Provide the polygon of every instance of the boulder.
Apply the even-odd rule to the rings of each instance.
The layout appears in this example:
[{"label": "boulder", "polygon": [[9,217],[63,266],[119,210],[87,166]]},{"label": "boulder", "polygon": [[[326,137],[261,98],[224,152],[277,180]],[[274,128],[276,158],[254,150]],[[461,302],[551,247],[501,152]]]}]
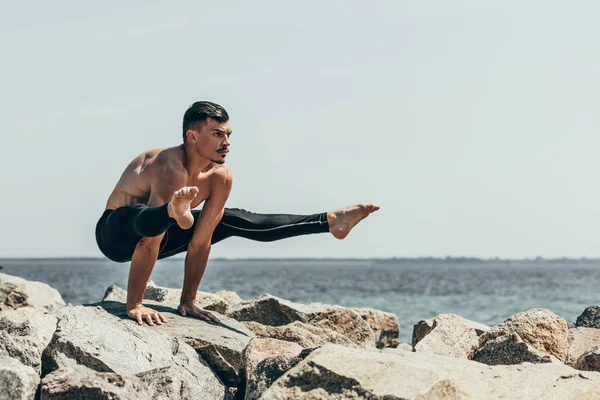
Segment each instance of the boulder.
[{"label": "boulder", "polygon": [[307,322],[315,313],[325,310],[327,306],[317,303],[307,305],[296,303],[273,296],[269,294],[265,294],[249,301],[243,302],[231,308],[227,313],[228,316],[239,321],[252,321],[257,322],[263,325],[274,326],[279,326],[286,325],[295,321]]},{"label": "boulder", "polygon": [[578,359],[575,364],[575,368],[586,371],[596,371],[600,372],[600,346],[596,346],[583,354]]},{"label": "boulder", "polygon": [[216,292],[215,294],[225,299],[230,306],[234,306],[239,304],[243,302],[243,299],[236,293],[232,291],[227,291],[223,290],[223,291]]},{"label": "boulder", "polygon": [[[169,324],[153,327],[137,325],[136,321],[111,315],[101,307],[69,306],[57,312],[58,322],[57,328],[51,341],[43,353],[42,370],[45,375],[62,368],[73,367],[79,364],[98,372],[108,372],[123,375],[134,375],[156,369],[175,365],[184,369],[189,383],[200,387],[200,390],[216,398],[223,398],[224,387],[214,373],[192,348],[180,339],[171,336],[161,329]],[[126,305],[119,303],[124,311]]]},{"label": "boulder", "polygon": [[473,356],[472,360],[489,365],[507,365],[520,364],[524,362],[535,363],[542,363],[559,362],[555,358],[547,354],[541,352],[532,346],[524,342],[515,332],[487,341],[484,346],[476,351]]},{"label": "boulder", "polygon": [[42,282],[30,281],[18,277],[0,273],[0,311],[25,307],[31,307],[43,309],[51,311],[65,306],[65,303],[57,290]]},{"label": "boulder", "polygon": [[[181,289],[173,289],[156,286],[152,281],[149,281],[144,294],[144,299],[154,301],[162,305],[177,308],[180,303]],[[229,303],[222,297],[211,293],[198,291],[196,295],[196,300],[195,304],[199,307],[206,310],[218,312],[224,314],[230,307]],[[113,301],[127,303],[127,291],[115,285],[110,285],[105,292],[102,301]]]},{"label": "boulder", "polygon": [[575,326],[580,327],[595,328],[600,329],[600,306],[588,306],[584,311],[576,320]]},{"label": "boulder", "polygon": [[568,346],[564,363],[576,368],[576,363],[583,354],[597,346],[600,346],[600,330],[595,328],[589,328],[582,327],[578,328],[573,328],[569,329],[568,338]]},{"label": "boulder", "polygon": [[57,318],[42,309],[38,309],[29,307],[17,308],[19,309],[0,311],[0,356],[8,356],[17,359],[22,363],[35,369],[38,375],[41,374],[41,365],[42,353],[52,338],[57,324]]},{"label": "boulder", "polygon": [[329,343],[338,344],[351,347],[357,347],[349,338],[337,332],[322,326],[316,326],[297,321],[283,326],[268,326],[249,321],[243,324],[254,333],[258,338],[271,338],[296,343],[305,348],[313,348]]},{"label": "boulder", "polygon": [[[237,386],[241,383],[240,374],[242,363],[242,353],[247,344],[255,335],[242,324],[232,319],[213,312],[220,320],[220,323],[210,322],[196,318],[180,316],[175,309],[152,301],[144,301],[144,304],[162,313],[168,321],[166,324],[151,327],[151,329],[182,340],[196,350],[225,384],[229,386]],[[97,304],[113,315],[126,319],[126,304],[118,302],[102,302]],[[129,321],[135,324],[134,320]]]},{"label": "boulder", "polygon": [[358,347],[369,348],[375,348],[377,337],[367,322],[363,319],[359,313],[351,309],[338,306],[332,306],[324,310],[315,314],[308,320],[309,324],[319,327],[323,327],[335,332],[339,333],[346,337]]},{"label": "boulder", "polygon": [[552,355],[561,361],[564,361],[568,344],[568,329],[566,321],[549,310],[539,308],[535,308],[524,312],[519,313],[509,318],[497,326],[493,327],[481,336],[481,346],[485,345],[488,340],[492,340],[498,337],[515,333],[526,343],[532,346],[541,352]]},{"label": "boulder", "polygon": [[56,370],[43,378],[41,388],[41,400],[87,400],[120,399],[139,399],[144,398],[148,399],[152,398],[150,391],[146,388],[144,384],[138,377],[130,376],[123,376],[116,373],[102,372],[98,372],[82,366],[75,365],[73,366]]},{"label": "boulder", "polygon": [[40,380],[39,376],[33,368],[25,365],[15,359],[4,356],[0,356],[0,400],[33,400],[35,396]]},{"label": "boulder", "polygon": [[[430,319],[418,321],[413,327],[412,346],[414,346],[422,339],[433,329],[434,323],[434,318],[430,318]],[[466,319],[461,317],[468,327],[475,330],[476,334],[480,336],[491,328],[484,324]]]},{"label": "boulder", "polygon": [[397,347],[399,343],[399,323],[398,318],[395,314],[368,308],[353,308],[370,327],[375,334],[376,340],[376,347],[380,349],[387,347]]},{"label": "boulder", "polygon": [[410,344],[406,343],[400,343],[397,347],[393,348],[387,348],[381,349],[382,352],[387,353],[393,354],[405,352],[413,352],[413,348]]},{"label": "boulder", "polygon": [[[457,315],[453,314],[441,314],[431,320],[431,328],[414,346],[414,351],[419,352],[428,352],[440,355],[463,358],[470,358],[479,345],[479,341],[478,336],[475,330],[469,327],[468,321]],[[413,333],[413,339],[417,334]],[[423,333],[423,328],[420,333]]]},{"label": "boulder", "polygon": [[410,399],[568,399],[600,398],[600,373],[579,371],[560,363],[538,364],[525,364],[516,366],[489,366],[468,360],[427,353],[400,352],[396,354],[367,349],[356,349],[333,345],[327,345],[316,350],[277,380],[263,394],[260,400],[291,399]]},{"label": "boulder", "polygon": [[303,348],[297,344],[275,339],[267,339],[255,338],[250,341],[243,354],[243,366],[246,385],[245,400],[255,400],[277,379],[290,368],[292,367],[291,363],[302,352]]}]

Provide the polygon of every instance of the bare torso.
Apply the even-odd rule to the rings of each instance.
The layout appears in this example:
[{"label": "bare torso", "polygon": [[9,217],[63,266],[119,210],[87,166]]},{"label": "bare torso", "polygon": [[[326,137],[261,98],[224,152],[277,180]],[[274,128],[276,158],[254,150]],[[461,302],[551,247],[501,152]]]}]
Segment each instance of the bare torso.
[{"label": "bare torso", "polygon": [[105,209],[113,209],[138,203],[148,204],[153,186],[159,180],[161,184],[167,183],[175,176],[185,175],[187,179],[187,186],[195,186],[200,190],[190,207],[195,208],[210,196],[210,181],[215,171],[227,167],[213,163],[194,176],[189,174],[186,168],[186,154],[182,146],[168,148],[160,148],[147,151],[134,158],[126,168],[108,199]]}]

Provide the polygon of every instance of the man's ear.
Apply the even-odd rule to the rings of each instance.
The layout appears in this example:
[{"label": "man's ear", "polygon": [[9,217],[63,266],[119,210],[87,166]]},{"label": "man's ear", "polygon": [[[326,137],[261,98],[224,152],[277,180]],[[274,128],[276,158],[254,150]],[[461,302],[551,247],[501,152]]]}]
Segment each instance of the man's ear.
[{"label": "man's ear", "polygon": [[196,132],[195,132],[189,128],[186,132],[186,136],[189,141],[195,141],[196,139]]}]

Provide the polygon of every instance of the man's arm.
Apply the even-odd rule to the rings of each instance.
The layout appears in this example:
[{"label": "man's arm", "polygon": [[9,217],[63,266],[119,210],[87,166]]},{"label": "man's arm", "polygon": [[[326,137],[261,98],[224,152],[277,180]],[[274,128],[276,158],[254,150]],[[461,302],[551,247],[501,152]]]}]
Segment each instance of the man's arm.
[{"label": "man's arm", "polygon": [[[132,258],[128,281],[127,298],[127,313],[130,318],[137,320],[138,324],[142,324],[145,319],[149,325],[154,325],[153,320],[160,324],[167,321],[160,313],[142,305],[143,298],[147,283],[157,259],[161,243],[164,233],[158,236],[142,238],[137,244]],[[187,173],[182,170],[175,170],[164,164],[152,176],[151,191],[148,206],[161,206],[171,201],[174,192],[187,184]]]},{"label": "man's arm", "polygon": [[224,168],[216,171],[211,180],[211,190],[209,196],[206,200],[196,225],[192,239],[189,244],[185,261],[185,271],[183,288],[180,303],[179,311],[181,315],[189,314],[207,320],[219,321],[212,314],[205,312],[194,306],[197,291],[205,270],[211,246],[211,238],[216,227],[222,218],[225,204],[231,190],[232,184],[232,177],[230,171]]}]

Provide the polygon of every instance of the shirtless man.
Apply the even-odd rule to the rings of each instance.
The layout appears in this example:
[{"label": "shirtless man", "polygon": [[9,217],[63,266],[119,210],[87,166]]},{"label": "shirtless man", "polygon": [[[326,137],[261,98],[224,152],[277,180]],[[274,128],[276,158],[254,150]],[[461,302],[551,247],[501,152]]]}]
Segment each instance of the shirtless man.
[{"label": "shirtless man", "polygon": [[[219,321],[214,315],[195,306],[195,296],[206,267],[211,245],[228,237],[237,236],[260,241],[271,241],[300,235],[327,232],[342,240],[358,222],[380,207],[373,204],[360,204],[329,212],[305,216],[281,214],[258,214],[239,209],[229,209],[224,207],[232,186],[232,174],[224,164],[229,151],[231,131],[228,114],[221,106],[208,102],[196,102],[187,109],[183,121],[183,144],[175,147],[156,149],[142,153],[127,166],[106,204],[106,209],[96,227],[96,238],[99,248],[106,257],[117,262],[131,261],[127,293],[127,315],[142,325],[144,320],[150,325],[167,322],[162,314],[141,304],[149,277],[157,260],[186,251],[184,280],[178,313],[183,316],[189,315],[211,321]],[[203,210],[191,210],[204,202]]]}]

